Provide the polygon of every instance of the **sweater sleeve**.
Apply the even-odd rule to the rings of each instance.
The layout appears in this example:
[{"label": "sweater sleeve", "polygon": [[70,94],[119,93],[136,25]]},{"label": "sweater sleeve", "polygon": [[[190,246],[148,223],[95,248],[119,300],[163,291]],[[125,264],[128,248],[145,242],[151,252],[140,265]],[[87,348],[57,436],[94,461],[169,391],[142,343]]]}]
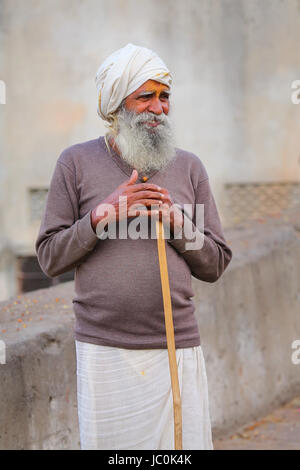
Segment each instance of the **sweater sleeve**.
[{"label": "sweater sleeve", "polygon": [[[213,194],[209,182],[209,177],[199,183],[195,192],[195,209],[193,215],[184,210],[184,206],[179,203],[184,216],[184,229],[166,241],[175,248],[183,257],[189,266],[194,277],[200,280],[208,282],[214,282],[218,280],[228,265],[232,257],[232,252],[225,240],[223,230]],[[202,204],[202,210],[196,207]],[[200,217],[203,213],[204,217]]]},{"label": "sweater sleeve", "polygon": [[84,257],[92,251],[99,239],[97,235],[93,230],[91,223],[91,210],[80,219],[79,216],[79,207],[75,176],[70,168],[58,160],[51,180],[47,198],[45,211],[42,219],[38,236],[35,244],[35,248],[38,260],[42,270],[48,277],[52,278],[73,269],[83,261]]}]

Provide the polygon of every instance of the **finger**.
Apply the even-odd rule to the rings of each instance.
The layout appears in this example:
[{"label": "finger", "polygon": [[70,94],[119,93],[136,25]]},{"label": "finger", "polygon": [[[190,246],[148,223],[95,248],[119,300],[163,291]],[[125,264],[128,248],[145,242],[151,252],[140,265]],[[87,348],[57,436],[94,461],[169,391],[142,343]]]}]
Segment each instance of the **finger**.
[{"label": "finger", "polygon": [[160,187],[160,192],[165,196],[171,201],[172,200],[168,190],[166,188]]},{"label": "finger", "polygon": [[157,210],[140,210],[142,211],[137,211],[137,214],[135,215],[141,216],[145,216],[150,217],[148,216],[158,217],[159,215],[159,211]]},{"label": "finger", "polygon": [[164,200],[169,202],[169,203],[173,204],[173,202],[170,194],[168,190],[164,188],[162,188],[161,193],[164,194],[165,198],[164,196]]},{"label": "finger", "polygon": [[133,194],[132,197],[136,201],[144,199],[157,199],[162,201],[163,203],[164,201],[164,195],[161,193],[153,191],[140,191]]},{"label": "finger", "polygon": [[157,191],[159,192],[162,188],[159,186],[154,184],[146,183],[140,183],[135,185],[131,188],[132,192],[141,191],[146,191],[144,190],[151,191]]},{"label": "finger", "polygon": [[128,212],[128,218],[139,216],[151,217],[158,218],[159,216],[159,210],[146,210],[132,210],[132,208],[130,208]]},{"label": "finger", "polygon": [[127,185],[134,185],[138,178],[138,173],[136,169],[135,168],[132,172],[132,173],[129,180],[127,181]]},{"label": "finger", "polygon": [[173,203],[171,199],[168,197],[166,196],[162,198],[163,202],[165,203],[168,208],[173,205]]},{"label": "finger", "polygon": [[148,212],[150,211],[145,210],[141,210],[131,211],[131,209],[128,213],[128,217],[130,218],[138,216],[148,216]]},{"label": "finger", "polygon": [[130,205],[130,207],[138,207],[142,205],[144,205],[148,207],[152,205],[156,207],[154,208],[158,208],[159,205],[160,207],[163,203],[161,200],[157,199],[141,199],[137,201]]},{"label": "finger", "polygon": [[140,192],[144,190],[159,192],[160,196],[163,201],[168,203],[168,205],[173,205],[173,201],[170,195],[168,190],[165,188],[160,187],[156,185],[148,184],[138,184],[131,188],[132,193],[133,192]]}]

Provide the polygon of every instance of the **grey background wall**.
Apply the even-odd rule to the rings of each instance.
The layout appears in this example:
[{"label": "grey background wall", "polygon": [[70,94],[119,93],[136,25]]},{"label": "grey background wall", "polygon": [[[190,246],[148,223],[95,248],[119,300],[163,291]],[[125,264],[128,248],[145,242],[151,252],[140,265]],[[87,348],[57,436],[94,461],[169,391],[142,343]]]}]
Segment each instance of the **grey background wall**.
[{"label": "grey background wall", "polygon": [[300,30],[300,0],[294,0],[164,0],[84,0],[0,0],[0,79],[5,81],[7,88],[7,105],[0,105],[0,254],[0,299],[16,293],[15,274],[12,261],[17,253],[34,254],[34,245],[40,220],[31,218],[30,189],[47,188],[57,159],[61,151],[69,145],[94,138],[106,131],[96,112],[96,92],[94,77],[98,67],[108,54],[130,42],[151,48],[159,54],[173,73],[172,113],[177,131],[177,145],[195,153],[201,158],[208,171],[219,210],[225,224],[224,201],[224,184],[230,182],[254,182],[299,181],[300,172],[299,161],[300,153],[298,125],[300,116],[300,106],[291,102],[291,83],[300,78],[299,34]]}]

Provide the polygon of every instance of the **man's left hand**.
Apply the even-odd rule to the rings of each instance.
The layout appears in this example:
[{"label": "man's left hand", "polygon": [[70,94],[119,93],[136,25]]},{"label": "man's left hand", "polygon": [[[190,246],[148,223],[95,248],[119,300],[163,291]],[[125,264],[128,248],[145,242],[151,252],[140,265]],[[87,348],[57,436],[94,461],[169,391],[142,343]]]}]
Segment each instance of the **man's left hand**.
[{"label": "man's left hand", "polygon": [[184,221],[182,212],[175,204],[167,189],[161,187],[160,191],[164,196],[162,205],[159,209],[159,218],[166,226],[170,225],[170,235],[175,238],[176,233],[182,230],[183,225]]}]

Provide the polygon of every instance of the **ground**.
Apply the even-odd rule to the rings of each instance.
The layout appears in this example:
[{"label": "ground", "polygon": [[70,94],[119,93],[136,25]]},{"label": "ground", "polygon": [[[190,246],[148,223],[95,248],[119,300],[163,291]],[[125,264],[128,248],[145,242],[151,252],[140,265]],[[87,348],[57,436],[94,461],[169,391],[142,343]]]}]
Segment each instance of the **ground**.
[{"label": "ground", "polygon": [[213,440],[215,450],[300,450],[300,395],[285,405],[275,410],[270,414],[266,416],[262,419],[246,426],[227,436]]}]

